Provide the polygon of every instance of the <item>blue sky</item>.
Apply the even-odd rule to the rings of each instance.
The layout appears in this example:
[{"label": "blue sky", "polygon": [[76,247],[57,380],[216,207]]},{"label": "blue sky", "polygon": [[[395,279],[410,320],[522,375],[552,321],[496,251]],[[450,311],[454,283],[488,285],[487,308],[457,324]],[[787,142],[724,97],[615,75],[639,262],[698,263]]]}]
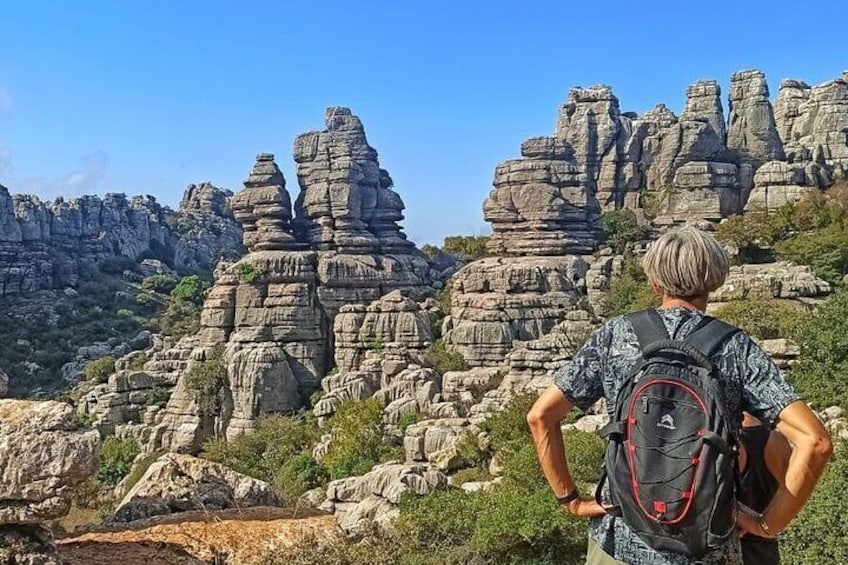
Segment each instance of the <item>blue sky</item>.
[{"label": "blue sky", "polygon": [[349,105],[363,120],[369,137],[407,205],[406,231],[419,243],[438,243],[445,234],[487,234],[481,211],[497,162],[517,156],[524,138],[553,132],[558,108],[572,85],[611,84],[624,110],[642,112],[662,101],[679,113],[687,85],[700,78],[717,78],[725,90],[732,71],[753,67],[765,70],[774,96],[781,78],[793,77],[815,84],[838,76],[848,65],[848,44],[844,29],[848,8],[845,0],[824,0],[803,5],[782,1],[612,1],[604,2],[532,1],[314,1],[266,2],[129,0],[5,2],[0,17],[0,182],[15,192],[34,192],[45,198],[109,192],[152,194],[165,204],[176,205],[186,184],[206,180],[238,191],[257,152],[275,152],[294,196],[298,190],[290,148],[297,133],[323,127],[323,109],[329,105]]}]

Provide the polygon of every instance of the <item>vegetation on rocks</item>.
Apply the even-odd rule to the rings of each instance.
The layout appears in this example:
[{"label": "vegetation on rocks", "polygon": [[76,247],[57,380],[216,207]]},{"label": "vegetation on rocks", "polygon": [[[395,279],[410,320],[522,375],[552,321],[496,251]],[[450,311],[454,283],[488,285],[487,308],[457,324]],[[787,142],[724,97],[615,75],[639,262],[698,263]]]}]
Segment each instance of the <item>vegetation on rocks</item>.
[{"label": "vegetation on rocks", "polygon": [[302,417],[269,416],[258,421],[256,429],[243,434],[231,441],[211,440],[204,445],[202,457],[220,463],[248,476],[268,482],[287,505],[294,504],[301,495],[308,490],[323,485],[328,477],[326,470],[312,458],[312,449],[320,438],[321,433],[314,418],[310,414]]},{"label": "vegetation on rocks", "polygon": [[227,378],[227,369],[219,356],[215,356],[191,367],[185,376],[186,387],[194,393],[196,402],[202,415],[214,415],[218,413],[218,395]]},{"label": "vegetation on rocks", "polygon": [[449,236],[444,239],[443,248],[445,252],[464,256],[471,260],[476,260],[485,257],[487,254],[486,246],[488,241],[488,236]]},{"label": "vegetation on rocks", "polygon": [[103,441],[100,454],[100,464],[96,476],[97,480],[106,485],[116,485],[130,472],[133,462],[140,452],[137,442],[132,439],[119,439],[114,436],[109,436]]},{"label": "vegetation on rocks", "polygon": [[86,379],[94,383],[101,383],[106,382],[108,378],[115,370],[116,359],[112,356],[106,356],[89,362],[85,367],[84,371]]},{"label": "vegetation on rocks", "polygon": [[467,363],[461,354],[457,352],[449,350],[444,340],[440,339],[429,346],[425,352],[425,356],[426,362],[440,373],[444,373],[450,371],[461,371],[469,369]]},{"label": "vegetation on rocks", "polygon": [[791,338],[795,337],[806,314],[806,309],[795,301],[777,299],[769,297],[756,297],[732,301],[721,306],[716,312],[716,316],[730,324],[740,328],[755,338],[762,339]]},{"label": "vegetation on rocks", "polygon": [[612,317],[659,305],[659,299],[651,288],[643,269],[638,260],[632,257],[627,257],[624,262],[621,274],[613,278],[606,296],[603,314],[607,317]]},{"label": "vegetation on rocks", "polygon": [[248,262],[241,262],[236,265],[236,273],[241,283],[246,284],[252,284],[258,280],[264,273],[261,267]]},{"label": "vegetation on rocks", "polygon": [[375,465],[388,460],[404,458],[402,448],[391,444],[382,419],[383,414],[382,407],[378,400],[373,398],[363,401],[349,401],[341,403],[328,424],[329,432],[333,437],[326,455],[321,461],[333,480],[366,473]]},{"label": "vegetation on rocks", "polygon": [[645,238],[648,233],[646,226],[641,225],[635,213],[629,209],[622,209],[613,211],[605,212],[601,217],[601,226],[607,243],[618,253],[624,253],[627,243],[633,243]]}]

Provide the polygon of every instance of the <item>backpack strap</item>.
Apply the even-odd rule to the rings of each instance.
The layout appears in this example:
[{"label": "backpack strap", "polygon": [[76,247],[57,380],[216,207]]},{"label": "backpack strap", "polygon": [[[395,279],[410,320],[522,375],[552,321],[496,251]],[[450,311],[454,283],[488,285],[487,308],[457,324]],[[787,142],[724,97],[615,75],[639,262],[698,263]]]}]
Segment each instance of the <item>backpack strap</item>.
[{"label": "backpack strap", "polygon": [[669,339],[669,335],[662,318],[655,309],[648,309],[627,315],[627,319],[631,324],[639,342],[640,349],[644,351],[651,344]]},{"label": "backpack strap", "polygon": [[703,319],[686,337],[684,341],[695,347],[709,359],[729,337],[740,331],[739,329],[715,318],[705,315]]}]

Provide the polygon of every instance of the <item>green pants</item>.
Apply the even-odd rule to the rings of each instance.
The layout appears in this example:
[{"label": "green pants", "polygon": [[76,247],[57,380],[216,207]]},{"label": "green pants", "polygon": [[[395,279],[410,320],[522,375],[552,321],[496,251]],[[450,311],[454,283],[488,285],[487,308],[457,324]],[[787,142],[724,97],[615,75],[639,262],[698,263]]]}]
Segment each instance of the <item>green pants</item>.
[{"label": "green pants", "polygon": [[588,548],[586,561],[586,565],[628,565],[625,563],[615,559],[606,554],[600,546],[590,537],[588,543]]}]

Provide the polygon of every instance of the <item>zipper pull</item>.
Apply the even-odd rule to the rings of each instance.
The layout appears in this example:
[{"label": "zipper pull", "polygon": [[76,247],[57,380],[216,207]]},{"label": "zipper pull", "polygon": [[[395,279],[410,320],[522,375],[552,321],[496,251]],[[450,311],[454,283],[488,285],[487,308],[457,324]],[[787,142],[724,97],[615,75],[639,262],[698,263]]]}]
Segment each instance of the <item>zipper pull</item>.
[{"label": "zipper pull", "polygon": [[642,396],[643,412],[643,413],[648,414],[649,412],[649,400],[647,396]]}]

